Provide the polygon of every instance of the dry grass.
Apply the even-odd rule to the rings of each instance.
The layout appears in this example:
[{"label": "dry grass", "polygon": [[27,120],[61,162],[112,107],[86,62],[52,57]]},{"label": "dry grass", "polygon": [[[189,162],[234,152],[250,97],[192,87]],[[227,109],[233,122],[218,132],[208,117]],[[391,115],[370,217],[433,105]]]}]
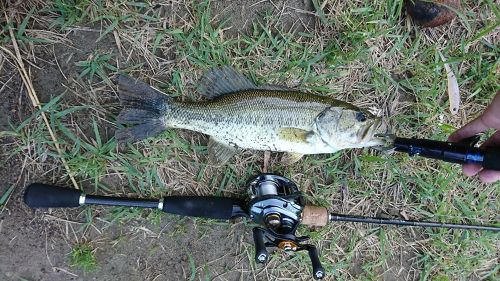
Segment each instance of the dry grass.
[{"label": "dry grass", "polygon": [[[43,181],[69,185],[71,174],[86,191],[120,195],[156,196],[175,194],[244,196],[246,179],[263,169],[264,152],[246,152],[234,159],[233,164],[217,170],[206,166],[206,137],[187,131],[170,131],[159,137],[123,148],[118,147],[113,138],[119,106],[113,79],[117,73],[127,73],[148,82],[181,99],[197,99],[196,82],[205,70],[215,65],[230,64],[260,83],[282,84],[333,96],[373,110],[389,118],[399,135],[444,139],[451,131],[476,116],[499,89],[499,49],[498,4],[491,1],[465,1],[463,13],[449,25],[433,29],[418,29],[402,15],[401,1],[324,1],[316,3],[316,21],[313,26],[297,20],[291,26],[301,26],[301,32],[282,31],[278,22],[295,10],[281,3],[248,33],[229,34],[228,29],[215,21],[207,2],[176,1],[151,3],[116,1],[77,1],[78,5],[63,5],[66,1],[30,1],[9,4],[6,11],[29,76],[41,99],[68,165],[65,170],[39,112],[33,109],[4,136],[5,159],[21,159],[23,182]],[[299,184],[309,200],[342,213],[481,223],[498,222],[500,185],[482,185],[461,175],[458,167],[429,160],[381,156],[367,149],[322,156],[310,156],[291,168],[279,165],[279,154],[271,153],[269,170],[289,177]],[[463,231],[380,228],[365,225],[337,224],[318,230],[302,229],[321,250],[322,260],[332,280],[457,280],[498,278],[499,235]],[[115,242],[106,230],[111,225],[125,227],[123,237],[151,239],[190,239],[188,223],[205,229],[220,227],[216,222],[179,221],[174,231],[164,232],[163,224],[172,218],[149,212],[145,221],[138,220],[145,212],[90,208],[80,213],[55,212],[61,220],[45,220],[61,230],[70,245],[91,241],[101,254]],[[217,257],[202,266],[192,264],[201,261],[195,256],[184,262],[187,279],[194,274],[197,279],[207,279],[206,270],[216,280],[234,280],[232,273],[239,273],[241,280],[310,279],[308,255],[300,254],[290,257],[277,251],[266,268],[254,265],[251,241],[241,236],[243,222],[233,226],[223,225],[228,240],[235,242],[233,255]],[[456,117],[448,112],[445,74],[438,50],[446,56],[458,77],[464,105]],[[17,67],[13,59],[1,51],[0,89],[25,92],[23,85],[13,85],[6,66]],[[142,272],[149,279],[170,280],[161,273],[166,269],[152,265]],[[12,36],[2,28],[0,38],[6,49],[13,51]],[[206,236],[206,240],[217,245],[224,245],[220,237]],[[77,227],[66,220],[84,221],[84,227]],[[147,224],[158,221],[160,226],[151,231]],[[103,253],[98,263],[103,263],[108,257]],[[97,213],[106,217],[102,220],[94,218]],[[101,265],[97,275],[107,268]]]}]

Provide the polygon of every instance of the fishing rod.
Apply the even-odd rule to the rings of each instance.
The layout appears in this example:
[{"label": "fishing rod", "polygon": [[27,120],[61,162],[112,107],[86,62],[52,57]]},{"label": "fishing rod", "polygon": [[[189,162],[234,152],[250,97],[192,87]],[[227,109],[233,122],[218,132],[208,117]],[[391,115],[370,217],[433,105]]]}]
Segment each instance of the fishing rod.
[{"label": "fishing rod", "polygon": [[393,151],[406,153],[411,156],[418,156],[445,161],[446,162],[461,164],[474,164],[479,165],[485,169],[500,171],[500,148],[496,147],[475,147],[481,137],[478,135],[465,139],[459,142],[448,142],[416,138],[406,138],[398,137],[392,134],[378,134],[375,136],[386,140],[387,146],[380,149],[386,151]]},{"label": "fishing rod", "polygon": [[435,227],[456,229],[500,231],[500,227],[496,226],[474,225],[393,219],[347,215],[341,214],[329,213],[327,207],[322,207],[306,205],[303,197],[296,184],[287,178],[272,174],[261,174],[248,181],[249,200],[243,200],[235,198],[207,196],[168,196],[158,200],[89,195],[77,190],[36,183],[27,187],[24,196],[24,202],[32,208],[54,208],[77,207],[85,205],[99,205],[136,207],[158,209],[164,212],[176,215],[226,220],[242,217],[250,219],[259,226],[253,227],[253,238],[256,249],[255,254],[255,262],[260,263],[266,263],[269,257],[267,248],[275,247],[288,252],[307,251],[311,260],[314,279],[322,279],[325,275],[325,271],[321,264],[317,248],[311,244],[303,244],[310,238],[306,236],[297,237],[296,232],[300,224],[316,227],[324,226],[332,222],[349,222],[418,227]]}]

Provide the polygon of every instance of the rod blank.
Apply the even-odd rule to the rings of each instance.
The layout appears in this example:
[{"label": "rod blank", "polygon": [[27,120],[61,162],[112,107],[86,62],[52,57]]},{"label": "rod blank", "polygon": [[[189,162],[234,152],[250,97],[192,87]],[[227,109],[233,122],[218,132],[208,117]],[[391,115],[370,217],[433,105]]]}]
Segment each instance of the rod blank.
[{"label": "rod blank", "polygon": [[378,218],[370,217],[338,214],[330,213],[330,222],[345,222],[368,223],[386,225],[408,226],[417,227],[434,227],[456,229],[482,230],[491,231],[500,231],[500,227],[493,226],[473,225],[446,223],[423,221],[402,220],[394,219]]},{"label": "rod blank", "polygon": [[94,205],[117,206],[131,207],[150,208],[159,208],[160,201],[152,199],[130,198],[114,197],[104,196],[90,195],[86,195],[83,204],[88,205]]}]

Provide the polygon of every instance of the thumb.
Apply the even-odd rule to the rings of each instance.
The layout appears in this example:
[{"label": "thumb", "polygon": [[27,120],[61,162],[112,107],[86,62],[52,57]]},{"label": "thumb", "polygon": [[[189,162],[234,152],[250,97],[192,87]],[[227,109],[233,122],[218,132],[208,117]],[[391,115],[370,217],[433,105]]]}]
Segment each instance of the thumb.
[{"label": "thumb", "polygon": [[463,127],[459,129],[449,136],[448,140],[452,142],[456,142],[469,137],[476,135],[485,131],[490,127],[484,122],[483,115],[481,115]]},{"label": "thumb", "polygon": [[480,146],[482,147],[490,147],[495,146],[500,147],[500,130],[498,131],[497,131],[488,139]]}]

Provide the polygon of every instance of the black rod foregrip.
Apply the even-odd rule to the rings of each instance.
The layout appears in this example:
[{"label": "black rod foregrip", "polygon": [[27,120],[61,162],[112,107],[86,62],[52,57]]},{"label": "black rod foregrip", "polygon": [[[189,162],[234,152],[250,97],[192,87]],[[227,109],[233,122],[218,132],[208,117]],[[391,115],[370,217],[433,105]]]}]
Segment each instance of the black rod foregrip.
[{"label": "black rod foregrip", "polygon": [[76,207],[80,206],[79,200],[81,195],[84,194],[80,190],[70,189],[60,187],[56,186],[43,184],[39,183],[33,183],[27,187],[24,196],[24,201],[29,207],[34,208],[55,208],[72,207]]},{"label": "black rod foregrip", "polygon": [[201,217],[206,218],[226,220],[230,219],[234,217],[233,210],[238,209],[239,206],[244,206],[240,200],[232,198],[207,196],[170,196],[164,198],[162,210],[167,213],[175,214],[185,216]]},{"label": "black rod foregrip", "polygon": [[409,138],[401,138],[397,137],[394,141],[394,147],[395,151],[408,153],[411,156],[418,155],[426,158],[430,158],[453,163],[466,164],[476,164],[481,165],[484,169],[499,170],[500,172],[500,148],[480,148],[462,143],[445,142],[425,139]]}]

